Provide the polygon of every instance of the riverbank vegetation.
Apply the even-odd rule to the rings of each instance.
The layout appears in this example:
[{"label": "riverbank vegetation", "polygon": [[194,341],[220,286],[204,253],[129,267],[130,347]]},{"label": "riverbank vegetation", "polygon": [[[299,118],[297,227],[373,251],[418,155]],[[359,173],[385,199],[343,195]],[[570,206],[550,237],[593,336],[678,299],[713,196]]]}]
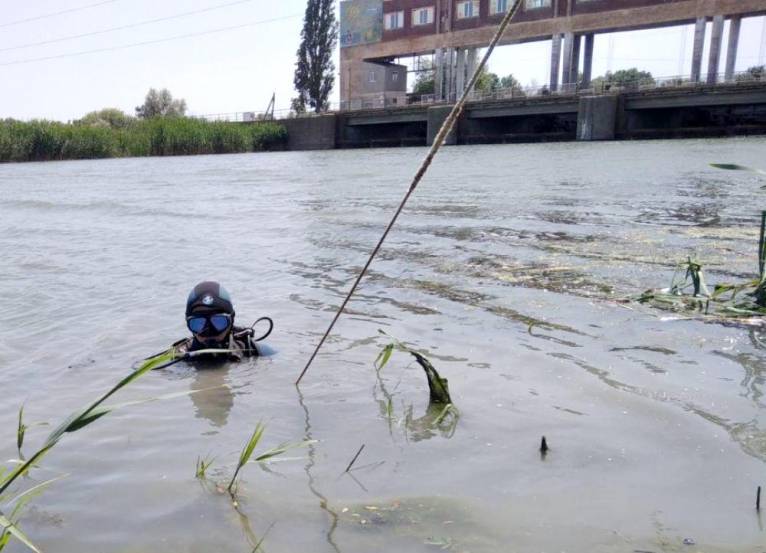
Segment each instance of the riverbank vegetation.
[{"label": "riverbank vegetation", "polygon": [[159,117],[147,119],[134,118],[112,109],[86,115],[83,119],[70,123],[39,120],[24,122],[10,119],[0,120],[0,162],[14,162],[131,157],[239,153],[283,149],[287,134],[284,126],[271,122],[261,122],[250,124],[223,122],[213,122],[183,117]]}]

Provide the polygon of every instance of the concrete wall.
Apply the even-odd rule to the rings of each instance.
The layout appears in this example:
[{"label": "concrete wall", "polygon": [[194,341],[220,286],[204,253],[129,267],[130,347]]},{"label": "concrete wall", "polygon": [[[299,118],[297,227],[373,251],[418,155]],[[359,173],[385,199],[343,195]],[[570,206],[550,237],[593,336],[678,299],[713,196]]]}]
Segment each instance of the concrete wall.
[{"label": "concrete wall", "polygon": [[615,136],[617,118],[618,96],[593,96],[580,98],[578,116],[577,139],[582,141],[605,140],[613,140]]},{"label": "concrete wall", "polygon": [[288,132],[287,149],[291,151],[308,150],[319,150],[334,149],[336,146],[336,136],[337,116],[333,114],[280,120],[280,123],[284,125]]},{"label": "concrete wall", "polygon": [[[446,119],[452,110],[452,106],[433,106],[428,108],[427,113],[427,137],[426,142],[428,146],[432,145],[437,135],[444,123]],[[451,132],[446,137],[444,141],[444,145],[453,145],[457,144],[458,125],[457,121]]]}]

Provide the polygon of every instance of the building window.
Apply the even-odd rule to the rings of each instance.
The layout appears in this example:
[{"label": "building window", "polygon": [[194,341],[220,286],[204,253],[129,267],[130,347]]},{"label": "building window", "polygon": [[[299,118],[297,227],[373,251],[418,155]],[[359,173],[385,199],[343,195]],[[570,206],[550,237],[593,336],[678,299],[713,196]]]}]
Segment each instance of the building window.
[{"label": "building window", "polygon": [[508,9],[508,0],[490,0],[490,15],[493,15],[505,13]]},{"label": "building window", "polygon": [[426,7],[424,8],[418,8],[412,10],[412,26],[420,26],[432,24],[434,21],[434,7]]},{"label": "building window", "polygon": [[384,26],[387,31],[391,31],[395,29],[401,29],[404,25],[404,11],[400,12],[393,12],[387,13],[384,22]]},{"label": "building window", "polygon": [[370,71],[369,74],[369,83],[376,83],[377,79],[377,76],[375,71]]},{"label": "building window", "polygon": [[398,71],[395,71],[391,73],[392,82],[398,82],[399,75]]},{"label": "building window", "polygon": [[533,9],[546,8],[551,6],[551,0],[525,0],[525,9]]},{"label": "building window", "polygon": [[464,1],[459,1],[457,4],[457,19],[463,19],[477,17],[479,16],[479,0],[468,0]]}]

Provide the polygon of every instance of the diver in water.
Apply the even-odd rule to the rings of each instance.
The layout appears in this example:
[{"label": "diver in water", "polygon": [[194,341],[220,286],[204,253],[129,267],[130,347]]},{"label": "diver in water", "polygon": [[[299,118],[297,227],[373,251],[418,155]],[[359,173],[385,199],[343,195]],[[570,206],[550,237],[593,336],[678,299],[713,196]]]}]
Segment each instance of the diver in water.
[{"label": "diver in water", "polygon": [[[188,296],[186,308],[186,323],[193,336],[174,343],[172,347],[181,355],[204,350],[221,350],[220,354],[210,351],[206,358],[219,358],[223,356],[230,360],[238,361],[245,357],[250,357],[271,353],[269,349],[256,344],[271,333],[274,323],[267,317],[261,318],[249,328],[235,326],[235,311],[228,291],[217,282],[205,281],[196,285]],[[260,321],[267,321],[269,325],[268,331],[259,338],[255,339],[253,327]]]}]

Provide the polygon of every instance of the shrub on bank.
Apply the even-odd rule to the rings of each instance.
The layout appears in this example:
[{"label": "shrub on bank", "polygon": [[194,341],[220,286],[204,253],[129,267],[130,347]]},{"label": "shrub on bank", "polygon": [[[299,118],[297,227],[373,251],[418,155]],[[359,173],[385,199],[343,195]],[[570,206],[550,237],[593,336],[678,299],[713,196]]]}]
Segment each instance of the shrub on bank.
[{"label": "shrub on bank", "polygon": [[40,120],[25,122],[10,120],[0,121],[0,162],[42,161],[72,159],[95,159],[99,158],[188,155],[249,152],[279,149],[283,147],[287,136],[285,128],[277,123],[267,122],[248,124],[221,122],[209,122],[190,118],[177,117],[130,121],[129,125],[118,128],[101,125],[91,125],[80,122],[69,124]]}]

